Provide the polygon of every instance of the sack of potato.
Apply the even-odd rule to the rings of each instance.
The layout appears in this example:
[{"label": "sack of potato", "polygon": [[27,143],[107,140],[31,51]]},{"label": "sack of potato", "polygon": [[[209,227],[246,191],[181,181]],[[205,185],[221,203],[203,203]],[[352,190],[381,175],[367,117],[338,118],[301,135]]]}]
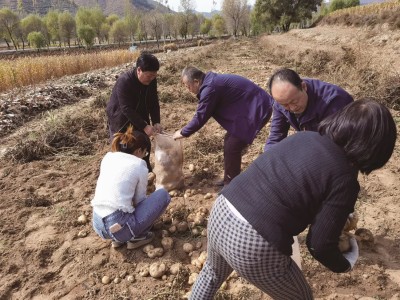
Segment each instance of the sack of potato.
[{"label": "sack of potato", "polygon": [[164,188],[169,191],[176,189],[181,189],[184,185],[184,175],[182,170],[183,164],[183,155],[182,144],[180,140],[174,140],[170,134],[162,133],[164,134],[157,134],[154,139],[155,143],[155,166],[153,170],[156,175],[156,189]]}]

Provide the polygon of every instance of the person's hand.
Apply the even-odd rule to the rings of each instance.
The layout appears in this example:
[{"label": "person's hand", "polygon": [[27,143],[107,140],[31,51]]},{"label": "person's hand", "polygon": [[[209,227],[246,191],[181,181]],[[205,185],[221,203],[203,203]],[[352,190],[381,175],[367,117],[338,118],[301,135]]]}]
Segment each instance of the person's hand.
[{"label": "person's hand", "polygon": [[161,125],[159,123],[155,123],[157,124],[154,124],[153,129],[154,133],[161,133],[163,129]]},{"label": "person's hand", "polygon": [[154,133],[154,128],[152,126],[148,125],[144,128],[144,132],[149,136],[152,136]]},{"label": "person's hand", "polygon": [[351,268],[352,270],[359,256],[359,248],[356,240],[355,237],[350,237],[349,241],[351,248],[351,249],[349,252],[343,253],[343,255],[349,262],[351,266]]},{"label": "person's hand", "polygon": [[176,131],[173,135],[173,139],[175,140],[180,139],[185,137],[183,135],[182,137],[181,130]]}]

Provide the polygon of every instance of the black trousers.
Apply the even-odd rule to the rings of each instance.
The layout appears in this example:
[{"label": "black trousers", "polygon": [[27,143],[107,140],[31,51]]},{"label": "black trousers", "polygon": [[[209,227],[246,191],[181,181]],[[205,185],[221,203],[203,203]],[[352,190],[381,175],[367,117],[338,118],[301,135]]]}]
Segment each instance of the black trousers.
[{"label": "black trousers", "polygon": [[241,163],[243,150],[249,145],[238,138],[233,136],[226,132],[224,139],[224,185],[226,185],[235,177],[240,174],[241,170]]}]

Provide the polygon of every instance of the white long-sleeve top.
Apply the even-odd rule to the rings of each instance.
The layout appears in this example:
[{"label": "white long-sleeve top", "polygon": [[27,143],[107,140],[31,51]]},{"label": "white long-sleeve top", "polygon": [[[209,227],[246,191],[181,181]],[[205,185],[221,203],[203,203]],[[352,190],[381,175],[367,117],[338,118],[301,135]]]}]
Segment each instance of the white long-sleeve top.
[{"label": "white long-sleeve top", "polygon": [[133,207],[146,198],[148,175],[148,169],[145,161],[133,155],[120,152],[108,152],[104,157],[101,163],[100,170],[100,174],[97,183],[94,197],[91,202],[95,212],[102,218],[118,210],[131,213],[136,209]]}]

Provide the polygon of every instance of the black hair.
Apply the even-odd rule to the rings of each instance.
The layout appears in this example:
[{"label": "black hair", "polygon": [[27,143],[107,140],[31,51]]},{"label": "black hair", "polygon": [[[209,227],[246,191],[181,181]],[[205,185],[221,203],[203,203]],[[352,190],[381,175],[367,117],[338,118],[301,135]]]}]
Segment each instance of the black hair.
[{"label": "black hair", "polygon": [[140,69],[144,72],[148,71],[153,72],[158,71],[160,67],[160,64],[158,60],[153,54],[146,52],[142,52],[140,56],[138,58],[136,62],[136,66],[137,68],[140,67]]},{"label": "black hair", "polygon": [[302,90],[302,80],[299,75],[299,74],[294,71],[294,70],[286,68],[281,68],[274,72],[272,76],[270,78],[268,82],[268,89],[272,96],[271,88],[272,90],[272,86],[275,81],[289,82],[300,90]]},{"label": "black hair", "polygon": [[204,72],[195,67],[191,66],[188,66],[184,68],[182,72],[182,78],[185,77],[187,78],[189,82],[193,82],[194,80],[198,80],[201,82],[203,81],[205,74]]},{"label": "black hair", "polygon": [[392,155],[397,135],[396,125],[390,112],[385,106],[371,99],[363,99],[352,102],[339,111],[323,120],[320,124],[318,130],[320,134],[325,135],[331,139],[345,151],[347,157],[362,173],[367,174],[385,165]]},{"label": "black hair", "polygon": [[126,132],[119,132],[114,134],[114,138],[112,142],[112,152],[123,152],[128,154],[132,154],[137,149],[149,149],[150,140],[147,135],[143,133],[138,131],[134,131],[133,126],[129,125]]}]

